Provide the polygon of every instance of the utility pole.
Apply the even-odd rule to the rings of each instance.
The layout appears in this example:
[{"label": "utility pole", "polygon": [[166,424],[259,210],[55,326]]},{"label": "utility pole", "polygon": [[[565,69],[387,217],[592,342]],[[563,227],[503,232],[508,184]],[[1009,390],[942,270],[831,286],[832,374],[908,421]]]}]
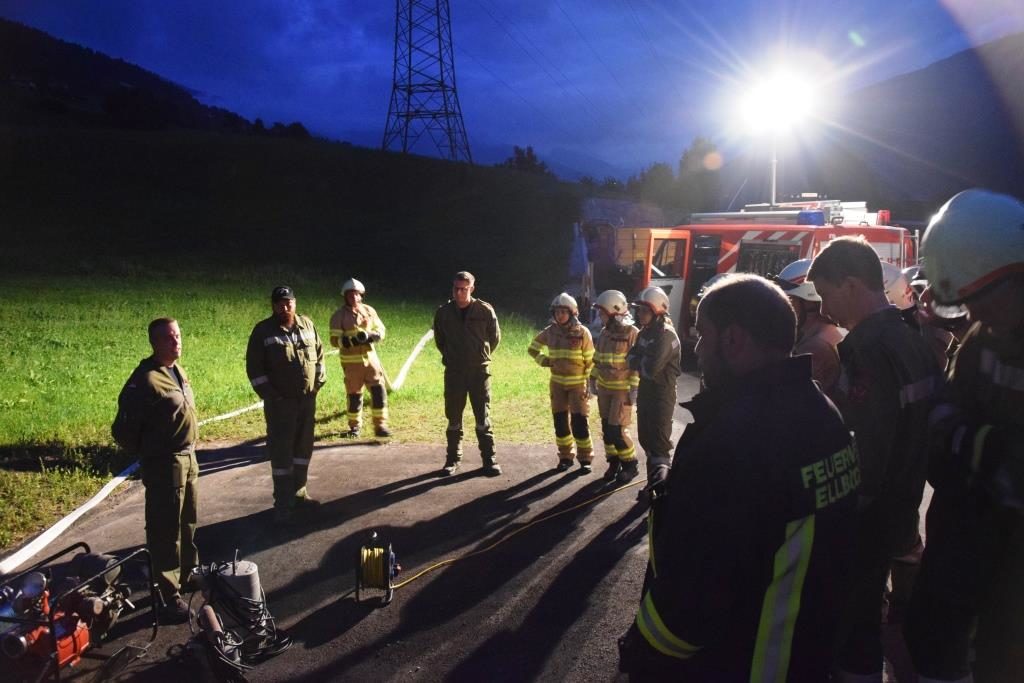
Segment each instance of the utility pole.
[{"label": "utility pole", "polygon": [[396,0],[396,21],[394,51],[393,84],[382,148],[409,153],[433,143],[442,158],[473,163],[456,89],[448,0]]}]

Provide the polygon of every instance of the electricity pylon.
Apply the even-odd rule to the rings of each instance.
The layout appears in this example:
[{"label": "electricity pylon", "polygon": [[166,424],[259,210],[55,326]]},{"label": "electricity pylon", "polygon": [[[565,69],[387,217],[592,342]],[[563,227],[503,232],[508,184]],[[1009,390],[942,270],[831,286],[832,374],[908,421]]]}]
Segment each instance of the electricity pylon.
[{"label": "electricity pylon", "polygon": [[396,21],[392,94],[382,148],[411,153],[424,137],[432,141],[441,157],[452,160],[472,162],[455,83],[455,74],[450,25],[449,0],[396,0]]}]

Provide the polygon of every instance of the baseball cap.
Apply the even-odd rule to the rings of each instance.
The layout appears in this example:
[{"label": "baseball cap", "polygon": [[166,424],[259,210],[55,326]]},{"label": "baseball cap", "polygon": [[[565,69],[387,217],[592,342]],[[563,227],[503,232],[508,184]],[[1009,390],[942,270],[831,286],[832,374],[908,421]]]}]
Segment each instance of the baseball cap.
[{"label": "baseball cap", "polygon": [[295,296],[292,288],[286,285],[281,285],[274,288],[271,295],[272,302],[276,302],[280,300],[286,300],[284,299],[294,300]]}]

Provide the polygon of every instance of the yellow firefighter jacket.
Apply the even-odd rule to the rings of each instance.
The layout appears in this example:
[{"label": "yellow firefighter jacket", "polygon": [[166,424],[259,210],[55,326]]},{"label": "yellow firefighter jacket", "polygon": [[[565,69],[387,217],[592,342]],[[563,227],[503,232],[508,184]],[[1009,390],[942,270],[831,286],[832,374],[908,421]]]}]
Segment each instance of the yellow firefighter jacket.
[{"label": "yellow firefighter jacket", "polygon": [[[371,335],[379,335],[379,341],[384,339],[386,330],[375,309],[368,305],[361,303],[354,308],[345,305],[336,310],[330,319],[330,343],[338,348],[342,366],[352,365],[366,366],[379,364],[371,342],[367,338]],[[342,338],[347,338],[348,344],[342,343]],[[359,343],[358,338],[367,340]]]},{"label": "yellow firefighter jacket", "polygon": [[566,387],[585,386],[593,365],[595,349],[590,331],[576,320],[572,320],[564,326],[552,323],[539,333],[529,346],[528,352],[540,365],[551,369],[551,383]]},{"label": "yellow firefighter jacket", "polygon": [[597,340],[591,376],[596,378],[598,387],[612,391],[626,391],[639,385],[639,371],[629,369],[626,358],[629,350],[635,343],[640,331],[634,326],[618,324],[613,327],[609,325],[603,328]]}]

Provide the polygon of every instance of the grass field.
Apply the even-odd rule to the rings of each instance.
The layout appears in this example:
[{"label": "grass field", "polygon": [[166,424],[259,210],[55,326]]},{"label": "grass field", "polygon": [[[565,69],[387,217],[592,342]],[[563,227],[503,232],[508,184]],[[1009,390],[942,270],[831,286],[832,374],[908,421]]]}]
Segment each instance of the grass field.
[{"label": "grass field", "polygon": [[[328,349],[328,319],[338,303],[334,280],[287,277],[280,273],[227,274],[222,272],[149,278],[77,277],[16,278],[3,281],[5,304],[0,312],[0,494],[6,502],[0,511],[0,547],[7,547],[44,526],[95,491],[103,480],[129,461],[110,444],[109,428],[122,384],[140,360],[150,353],[144,329],[151,318],[168,315],[179,319],[183,335],[183,364],[193,381],[200,419],[220,415],[258,401],[245,375],[244,358],[246,341],[255,322],[269,315],[269,289],[281,280],[295,287],[299,312],[313,317]],[[525,351],[536,330],[531,322],[498,309],[504,339],[495,356],[492,411],[498,443],[543,443],[552,439],[547,394],[547,371],[537,367]],[[440,459],[444,427],[441,364],[432,342],[414,363],[401,390],[390,394],[391,425],[398,442],[438,443]],[[448,296],[443,282],[431,300],[374,299],[372,282],[367,302],[377,309],[389,331],[378,352],[393,378],[421,336],[429,329],[435,307]],[[337,356],[327,356],[328,382],[318,401],[317,439],[338,440],[345,425],[342,411],[344,388]],[[201,440],[240,440],[264,435],[262,412],[257,410],[201,428]]]}]

